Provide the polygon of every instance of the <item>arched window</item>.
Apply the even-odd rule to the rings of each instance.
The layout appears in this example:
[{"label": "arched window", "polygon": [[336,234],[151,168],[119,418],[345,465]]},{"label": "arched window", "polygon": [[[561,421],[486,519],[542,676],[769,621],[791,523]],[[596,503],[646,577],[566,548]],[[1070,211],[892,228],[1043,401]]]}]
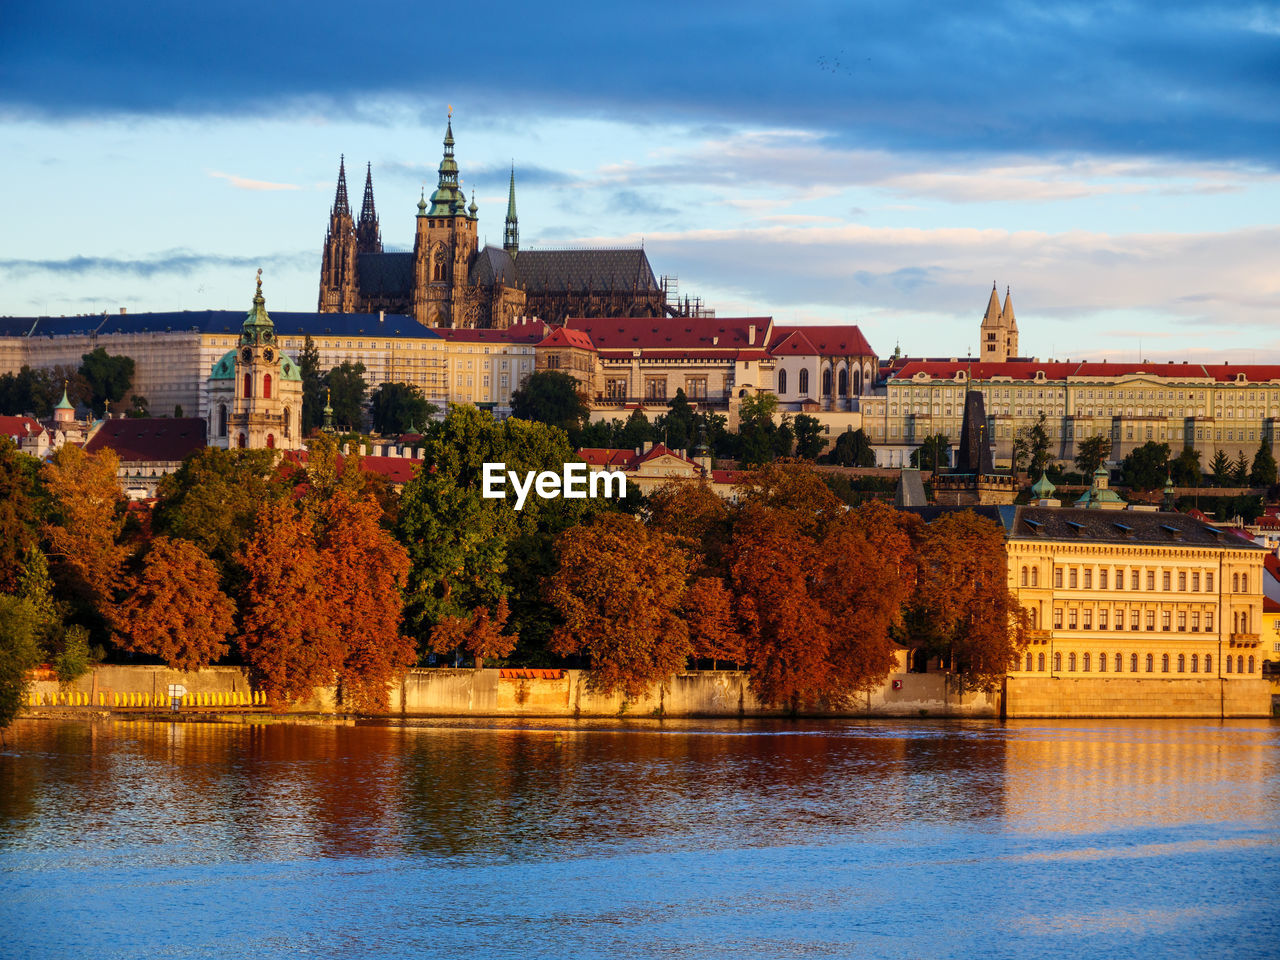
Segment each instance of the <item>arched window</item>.
[{"label": "arched window", "polygon": [[1177,672],[1181,673],[1185,672],[1186,662],[1185,654],[1179,654],[1177,658]]},{"label": "arched window", "polygon": [[832,380],[830,368],[827,368],[822,371],[822,392],[823,396],[830,396],[832,391]]},{"label": "arched window", "polygon": [[799,373],[798,384],[798,392],[803,397],[807,397],[809,393],[809,371],[806,369],[801,369]]},{"label": "arched window", "polygon": [[1104,652],[1099,654],[1098,668],[1099,672],[1106,672],[1108,661],[1108,654]]},{"label": "arched window", "polygon": [[862,391],[862,383],[863,381],[861,369],[854,369],[854,380],[853,391],[855,395],[861,395]]},{"label": "arched window", "polygon": [[1029,672],[1033,670],[1033,654],[1029,652],[1026,654],[1025,669]]},{"label": "arched window", "polygon": [[249,373],[245,373],[243,379],[243,395],[246,399],[252,397],[252,375]]},{"label": "arched window", "polygon": [[274,449],[275,445],[275,439],[274,434],[268,434],[266,438],[266,445],[267,449]]},{"label": "arched window", "polygon": [[1255,660],[1254,656],[1250,655],[1248,658],[1248,673],[1252,674],[1254,672]]},{"label": "arched window", "polygon": [[1212,655],[1206,653],[1205,660],[1204,669],[1206,673],[1211,673],[1213,669]]},{"label": "arched window", "polygon": [[1029,581],[1029,570],[1027,566],[1023,566],[1021,569],[1020,581],[1020,585],[1024,587],[1028,585]]},{"label": "arched window", "polygon": [[1089,672],[1091,668],[1091,655],[1087,652],[1082,655],[1082,672]]},{"label": "arched window", "polygon": [[848,396],[848,373],[847,369],[841,369],[838,374],[838,390],[839,396],[844,397]]},{"label": "arched window", "polygon": [[785,394],[787,390],[787,377],[786,370],[785,369],[778,371],[778,394]]},{"label": "arched window", "polygon": [[1053,669],[1055,673],[1062,671],[1062,654],[1058,652],[1053,653]]},{"label": "arched window", "polygon": [[434,282],[441,282],[445,280],[446,264],[447,259],[445,250],[442,246],[438,246],[435,251],[433,262],[433,276],[432,278]]},{"label": "arched window", "polygon": [[228,413],[226,404],[220,404],[218,415],[218,436],[225,438],[227,435],[228,419]]},{"label": "arched window", "polygon": [[1132,653],[1130,660],[1130,672],[1138,672],[1139,667],[1138,664],[1138,653]]},{"label": "arched window", "polygon": [[1031,586],[1035,588],[1038,584],[1038,575],[1037,568],[1032,567],[1030,572],[1031,576]]},{"label": "arched window", "polygon": [[242,449],[246,447],[246,437],[244,433],[239,433],[237,441],[237,446]]},{"label": "arched window", "polygon": [[1237,673],[1244,673],[1244,658],[1242,654],[1237,657]]},{"label": "arched window", "polygon": [[290,409],[286,406],[283,410],[282,416],[283,434],[285,438],[289,438],[291,434]]},{"label": "arched window", "polygon": [[1039,653],[1037,657],[1037,669],[1042,673],[1045,669],[1045,653]]},{"label": "arched window", "polygon": [[263,386],[263,399],[271,399],[272,378],[269,373],[264,375]]},{"label": "arched window", "polygon": [[1150,673],[1154,671],[1154,658],[1153,654],[1148,653],[1146,656],[1146,672]]},{"label": "arched window", "polygon": [[1190,672],[1197,673],[1199,666],[1199,654],[1192,654],[1191,659]]},{"label": "arched window", "polygon": [[1240,592],[1248,593],[1248,577],[1247,573],[1243,573],[1245,574],[1241,574],[1240,585]]},{"label": "arched window", "polygon": [[1068,672],[1076,672],[1077,659],[1076,654],[1073,652],[1068,654]]},{"label": "arched window", "polygon": [[1225,659],[1225,669],[1226,673],[1231,674],[1233,671],[1233,658],[1228,655]]}]

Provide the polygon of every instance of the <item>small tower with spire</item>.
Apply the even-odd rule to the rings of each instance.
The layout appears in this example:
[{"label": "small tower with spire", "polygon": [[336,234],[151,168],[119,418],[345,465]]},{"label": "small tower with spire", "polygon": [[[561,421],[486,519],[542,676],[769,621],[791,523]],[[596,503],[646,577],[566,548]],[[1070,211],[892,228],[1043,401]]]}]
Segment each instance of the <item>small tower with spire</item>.
[{"label": "small tower with spire", "polygon": [[375,207],[371,171],[371,163],[367,163],[366,180],[361,210],[355,233],[358,253],[382,253],[382,246],[379,223]]},{"label": "small tower with spire", "polygon": [[514,174],[514,165],[512,164],[510,177],[508,207],[504,226],[503,247],[506,252],[514,258],[518,254],[519,242],[518,221],[516,209],[516,200]]},{"label": "small tower with spire", "polygon": [[470,325],[462,309],[468,293],[470,264],[478,251],[478,212],[473,193],[470,211],[455,157],[450,108],[443,145],[444,149],[438,172],[438,185],[431,197],[419,200],[414,247],[414,268],[415,274],[413,312],[416,321],[428,327]]},{"label": "small tower with spire", "polygon": [[[340,166],[334,204],[331,209],[329,226],[324,245],[318,307],[318,312],[354,312],[358,295],[358,277],[356,263],[358,247],[355,224],[349,205],[345,169],[345,156],[340,158]],[[368,196],[371,211],[371,182]]]},{"label": "small tower with spire", "polygon": [[1018,332],[1009,290],[1007,286],[1005,303],[1002,308],[995,282],[994,282],[987,307],[980,325],[980,336],[979,359],[984,362],[1004,362],[1018,355]]}]

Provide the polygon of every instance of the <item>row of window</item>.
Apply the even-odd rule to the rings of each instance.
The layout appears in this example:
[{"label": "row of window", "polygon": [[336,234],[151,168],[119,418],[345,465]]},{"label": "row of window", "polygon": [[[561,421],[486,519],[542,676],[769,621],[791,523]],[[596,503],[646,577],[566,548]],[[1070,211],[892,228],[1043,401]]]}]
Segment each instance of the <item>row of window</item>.
[{"label": "row of window", "polygon": [[[1128,574],[1129,591],[1142,590],[1144,581],[1146,591],[1155,591],[1159,572],[1160,590],[1167,592],[1174,590],[1174,571],[1130,568]],[[1058,589],[1094,589],[1095,571],[1092,567],[1058,567],[1053,570],[1053,588]],[[1212,593],[1216,587],[1214,571],[1178,570],[1176,574],[1177,592],[1201,592],[1202,581],[1205,592]],[[1097,590],[1126,590],[1126,567],[1109,568],[1101,567],[1096,570]],[[1022,565],[1018,584],[1023,587],[1038,587],[1038,567]],[[1232,576],[1232,593],[1249,593],[1249,574],[1236,572]]]},{"label": "row of window", "polygon": [[[849,376],[847,370],[841,368],[838,372],[836,383],[836,395],[843,397],[849,396]],[[803,397],[810,394],[809,370],[801,369],[798,373],[798,387],[796,392]],[[832,370],[824,369],[821,376],[822,387],[821,396],[832,396]],[[779,369],[777,376],[777,394],[784,394],[788,393],[788,381],[787,370]],[[862,374],[860,370],[854,369],[853,394],[860,394],[862,390]]]},{"label": "row of window", "polygon": [[[1175,659],[1168,653],[1160,655],[1159,673],[1213,673],[1213,655],[1177,654]],[[1255,656],[1229,655],[1223,658],[1224,673],[1242,675],[1255,673]],[[1097,672],[1125,673],[1125,655],[1121,653],[1110,654],[1102,652],[1097,655]],[[1065,673],[1093,673],[1091,653],[1078,654],[1071,652],[1065,656]],[[1024,672],[1045,672],[1047,660],[1044,651],[1037,654],[1027,652],[1023,666]],[[1064,673],[1064,656],[1060,651],[1052,655],[1053,673]],[[1129,656],[1128,672],[1140,673],[1140,655],[1132,652]],[[1145,657],[1145,673],[1156,673],[1155,654],[1147,653]]]},{"label": "row of window", "polygon": [[[1065,630],[1094,630],[1094,610],[1090,608],[1080,609],[1068,608],[1066,612]],[[1127,628],[1132,631],[1142,630],[1144,622],[1146,631],[1156,631],[1156,609],[1144,610],[1130,609]],[[1177,611],[1177,630],[1181,633],[1201,633],[1202,611]],[[1097,629],[1103,631],[1111,629],[1122,631],[1126,629],[1125,608],[1115,608],[1114,626],[1110,626],[1110,611],[1104,608],[1097,610]],[[1160,615],[1160,631],[1169,633],[1173,628],[1172,610],[1161,610]],[[1248,611],[1235,613],[1235,632],[1248,633]],[[1064,608],[1054,608],[1053,625],[1056,630],[1064,630]],[[1206,610],[1203,614],[1204,632],[1214,632],[1214,613]]]}]

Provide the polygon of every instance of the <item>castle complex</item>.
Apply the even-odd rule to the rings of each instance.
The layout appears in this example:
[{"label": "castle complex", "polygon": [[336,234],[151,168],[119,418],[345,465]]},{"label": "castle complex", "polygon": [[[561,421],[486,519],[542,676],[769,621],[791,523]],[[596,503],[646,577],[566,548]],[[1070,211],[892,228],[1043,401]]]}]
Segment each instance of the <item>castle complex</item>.
[{"label": "castle complex", "polygon": [[345,161],[341,159],[336,192],[323,249],[318,308],[323,313],[389,313],[409,315],[425,327],[505,328],[525,316],[560,324],[570,316],[658,317],[679,312],[668,302],[643,249],[520,250],[514,167],[511,174],[502,248],[478,244],[479,217],[473,189],[470,204],[461,186],[450,117],[446,129],[436,191],[418,201],[412,252],[384,250],[374,199],[371,168],[367,168],[363,201],[358,221],[353,217],[347,193]]}]

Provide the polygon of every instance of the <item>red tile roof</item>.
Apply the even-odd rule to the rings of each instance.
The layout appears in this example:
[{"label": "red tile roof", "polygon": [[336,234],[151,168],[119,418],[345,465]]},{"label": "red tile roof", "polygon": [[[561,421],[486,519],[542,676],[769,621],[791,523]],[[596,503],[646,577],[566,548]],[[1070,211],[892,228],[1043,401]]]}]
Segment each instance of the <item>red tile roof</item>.
[{"label": "red tile roof", "polygon": [[816,349],[809,353],[824,356],[874,356],[875,352],[856,325],[812,325],[791,325],[774,327],[773,352],[777,354],[781,348],[786,356],[796,354],[801,344],[798,339],[794,346],[786,346],[792,335],[798,334]]},{"label": "red tile roof", "polygon": [[446,340],[458,342],[537,344],[547,336],[551,328],[541,321],[531,321],[526,323],[516,324],[504,329],[454,328],[432,328],[432,332]]},{"label": "red tile roof", "polygon": [[[404,484],[410,481],[416,468],[424,462],[418,459],[380,456],[364,456],[359,458],[360,467],[367,472],[383,476],[393,484]],[[304,467],[309,460],[309,452],[305,450],[291,450],[284,453],[284,459]],[[341,454],[337,458],[337,467],[341,468],[345,459]]]},{"label": "red tile roof", "polygon": [[1231,364],[1206,365],[1205,368],[1216,381],[1233,381],[1237,379],[1237,375],[1242,374],[1247,382],[1259,382],[1280,381],[1280,365],[1265,365]]},{"label": "red tile roof", "polygon": [[636,455],[634,450],[613,448],[581,448],[575,452],[588,466],[607,467],[629,469]]},{"label": "red tile roof", "polygon": [[670,456],[690,464],[696,464],[692,459],[676,450],[671,449],[662,443],[657,443],[648,451],[640,455],[635,462],[637,466],[644,463],[662,456]]},{"label": "red tile roof", "polygon": [[15,441],[25,437],[38,435],[44,430],[43,426],[31,417],[2,415],[0,419],[0,435],[12,437]]},{"label": "red tile roof", "polygon": [[206,422],[199,418],[125,418],[103,421],[85,445],[84,450],[91,453],[104,449],[113,449],[122,462],[153,461],[181,461],[206,445]]},{"label": "red tile roof", "polygon": [[1196,363],[1151,363],[1129,362],[1084,362],[1079,364],[1076,371],[1072,376],[1091,379],[1144,374],[1171,379],[1206,379],[1207,375],[1203,366]]},{"label": "red tile roof", "polygon": [[580,330],[572,330],[561,327],[556,327],[537,345],[541,347],[555,346],[570,347],[595,351],[595,347],[588,334]]},{"label": "red tile roof", "polygon": [[[772,321],[769,317],[745,318],[591,318],[571,317],[566,320],[565,328],[585,332],[601,354],[643,349],[647,356],[658,350],[696,351],[703,356],[733,356],[739,350],[763,349]],[[754,340],[750,340],[751,326],[755,327]]]},{"label": "red tile roof", "polygon": [[912,361],[904,365],[896,374],[898,380],[910,379],[918,374],[923,373],[935,379],[953,379],[962,371],[968,379],[985,380],[1002,377],[1018,380],[1034,381],[1038,372],[1042,372],[1046,380],[1066,379],[1080,364],[1070,363],[1021,361],[995,362],[975,362],[959,359],[955,361]]}]

